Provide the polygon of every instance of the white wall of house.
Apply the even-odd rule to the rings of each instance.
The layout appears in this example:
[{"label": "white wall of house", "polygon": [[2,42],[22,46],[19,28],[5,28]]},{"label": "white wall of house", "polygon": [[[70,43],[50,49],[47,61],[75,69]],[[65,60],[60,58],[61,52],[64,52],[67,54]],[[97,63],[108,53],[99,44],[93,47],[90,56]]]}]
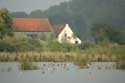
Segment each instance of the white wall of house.
[{"label": "white wall of house", "polygon": [[54,39],[54,33],[52,32],[15,32],[15,36],[19,37],[28,38],[37,39],[45,41],[45,40],[48,41]]},{"label": "white wall of house", "polygon": [[27,38],[27,34],[26,36],[25,32],[14,32],[14,36],[17,38]]},{"label": "white wall of house", "polygon": [[60,33],[61,34],[59,34],[57,39],[59,43],[64,43],[65,42],[73,44],[81,44],[81,40],[77,37],[75,35],[67,23],[65,27]]}]

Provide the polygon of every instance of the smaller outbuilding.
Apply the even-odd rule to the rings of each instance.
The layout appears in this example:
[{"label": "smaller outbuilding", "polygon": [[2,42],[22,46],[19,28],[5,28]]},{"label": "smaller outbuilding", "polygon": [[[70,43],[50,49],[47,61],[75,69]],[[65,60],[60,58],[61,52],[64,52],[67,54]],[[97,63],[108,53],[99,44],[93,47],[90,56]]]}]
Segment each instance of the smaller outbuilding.
[{"label": "smaller outbuilding", "polygon": [[77,37],[71,29],[69,25],[67,24],[65,25],[61,25],[53,26],[54,31],[56,34],[57,39],[59,43],[64,43],[77,44],[81,44],[81,40]]}]

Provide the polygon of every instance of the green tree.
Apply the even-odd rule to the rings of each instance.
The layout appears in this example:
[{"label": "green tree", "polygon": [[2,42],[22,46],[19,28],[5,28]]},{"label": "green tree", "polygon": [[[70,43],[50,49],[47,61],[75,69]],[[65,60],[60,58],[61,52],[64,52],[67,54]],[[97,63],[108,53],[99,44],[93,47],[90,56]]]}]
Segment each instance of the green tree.
[{"label": "green tree", "polygon": [[115,42],[120,44],[125,43],[125,36],[124,38],[125,34],[124,35],[125,30],[123,29],[119,29],[115,27],[109,26],[111,25],[103,24],[94,24],[92,30],[91,29],[92,33],[92,37],[93,36],[95,41],[98,42],[106,41],[111,42]]},{"label": "green tree", "polygon": [[30,18],[45,18],[46,16],[45,12],[42,11],[38,9],[39,10],[36,10],[32,11],[29,15]]},{"label": "green tree", "polygon": [[105,41],[106,40],[110,40],[111,34],[114,32],[111,26],[104,24],[94,24],[92,30],[91,29],[92,33],[93,36],[95,41],[98,42]]},{"label": "green tree", "polygon": [[3,8],[1,8],[0,11],[0,39],[2,39],[6,36],[12,36],[13,35],[12,32],[13,32],[12,25],[12,20],[9,14],[9,11],[7,9]]},{"label": "green tree", "polygon": [[28,16],[29,15],[25,12],[13,12],[9,14],[13,17],[22,18],[27,18]]}]

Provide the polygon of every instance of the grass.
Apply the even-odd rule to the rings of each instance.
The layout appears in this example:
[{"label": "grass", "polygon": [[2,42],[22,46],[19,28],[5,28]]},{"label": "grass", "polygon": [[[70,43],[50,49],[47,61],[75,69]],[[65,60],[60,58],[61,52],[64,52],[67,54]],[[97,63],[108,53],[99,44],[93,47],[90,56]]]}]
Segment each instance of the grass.
[{"label": "grass", "polygon": [[125,70],[125,61],[120,61],[116,62],[116,69],[118,69]]},{"label": "grass", "polygon": [[118,69],[125,70],[125,61],[120,62],[122,61],[116,63],[116,69]]},{"label": "grass", "polygon": [[34,70],[38,69],[37,65],[32,62],[28,57],[23,57],[20,61],[20,69],[23,70]]},{"label": "grass", "polygon": [[82,55],[76,56],[76,59],[74,60],[73,61],[74,64],[78,66],[80,67],[78,68],[82,68],[86,67],[87,64],[90,63],[90,58]]},{"label": "grass", "polygon": [[117,61],[115,66],[117,70],[118,69],[125,70],[125,56],[120,57],[122,56],[118,56],[118,61]]},{"label": "grass", "polygon": [[[88,62],[95,61],[116,61],[118,62],[121,61],[121,58],[123,59],[122,61],[125,60],[125,45],[119,45],[115,43],[103,43],[97,44],[83,43],[80,45],[61,44],[60,44],[56,42],[52,42],[52,43],[44,45],[38,45],[37,44],[35,48],[39,49],[37,50],[31,50],[23,51],[3,52],[5,51],[0,52],[0,61],[20,61],[21,65],[21,68],[25,70],[26,69],[35,69],[35,66],[30,62],[35,61],[49,61],[60,62],[64,61],[73,62],[76,64],[81,65],[87,64]],[[26,60],[21,58],[23,57],[27,57],[26,59]],[[123,64],[120,62],[119,65]],[[19,48],[22,49],[24,48]],[[27,58],[29,59],[28,61]],[[32,48],[34,48],[33,46]],[[41,49],[43,50],[40,50]]]}]

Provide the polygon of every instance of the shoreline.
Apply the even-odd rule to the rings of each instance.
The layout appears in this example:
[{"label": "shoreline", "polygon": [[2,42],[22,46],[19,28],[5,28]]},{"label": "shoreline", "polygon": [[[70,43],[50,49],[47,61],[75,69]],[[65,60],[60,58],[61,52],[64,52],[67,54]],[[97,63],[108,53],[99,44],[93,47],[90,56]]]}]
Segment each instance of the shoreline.
[{"label": "shoreline", "polygon": [[58,61],[62,62],[66,61],[70,62],[75,60],[76,62],[76,60],[81,58],[91,61],[119,61],[119,59],[125,59],[123,58],[118,57],[120,56],[112,55],[107,55],[103,54],[101,55],[99,54],[93,55],[85,53],[68,52],[64,53],[66,52],[0,52],[0,62],[5,61],[20,61],[22,57],[23,58],[28,58],[32,61],[38,61],[36,62],[41,61],[51,61],[60,62]]}]

